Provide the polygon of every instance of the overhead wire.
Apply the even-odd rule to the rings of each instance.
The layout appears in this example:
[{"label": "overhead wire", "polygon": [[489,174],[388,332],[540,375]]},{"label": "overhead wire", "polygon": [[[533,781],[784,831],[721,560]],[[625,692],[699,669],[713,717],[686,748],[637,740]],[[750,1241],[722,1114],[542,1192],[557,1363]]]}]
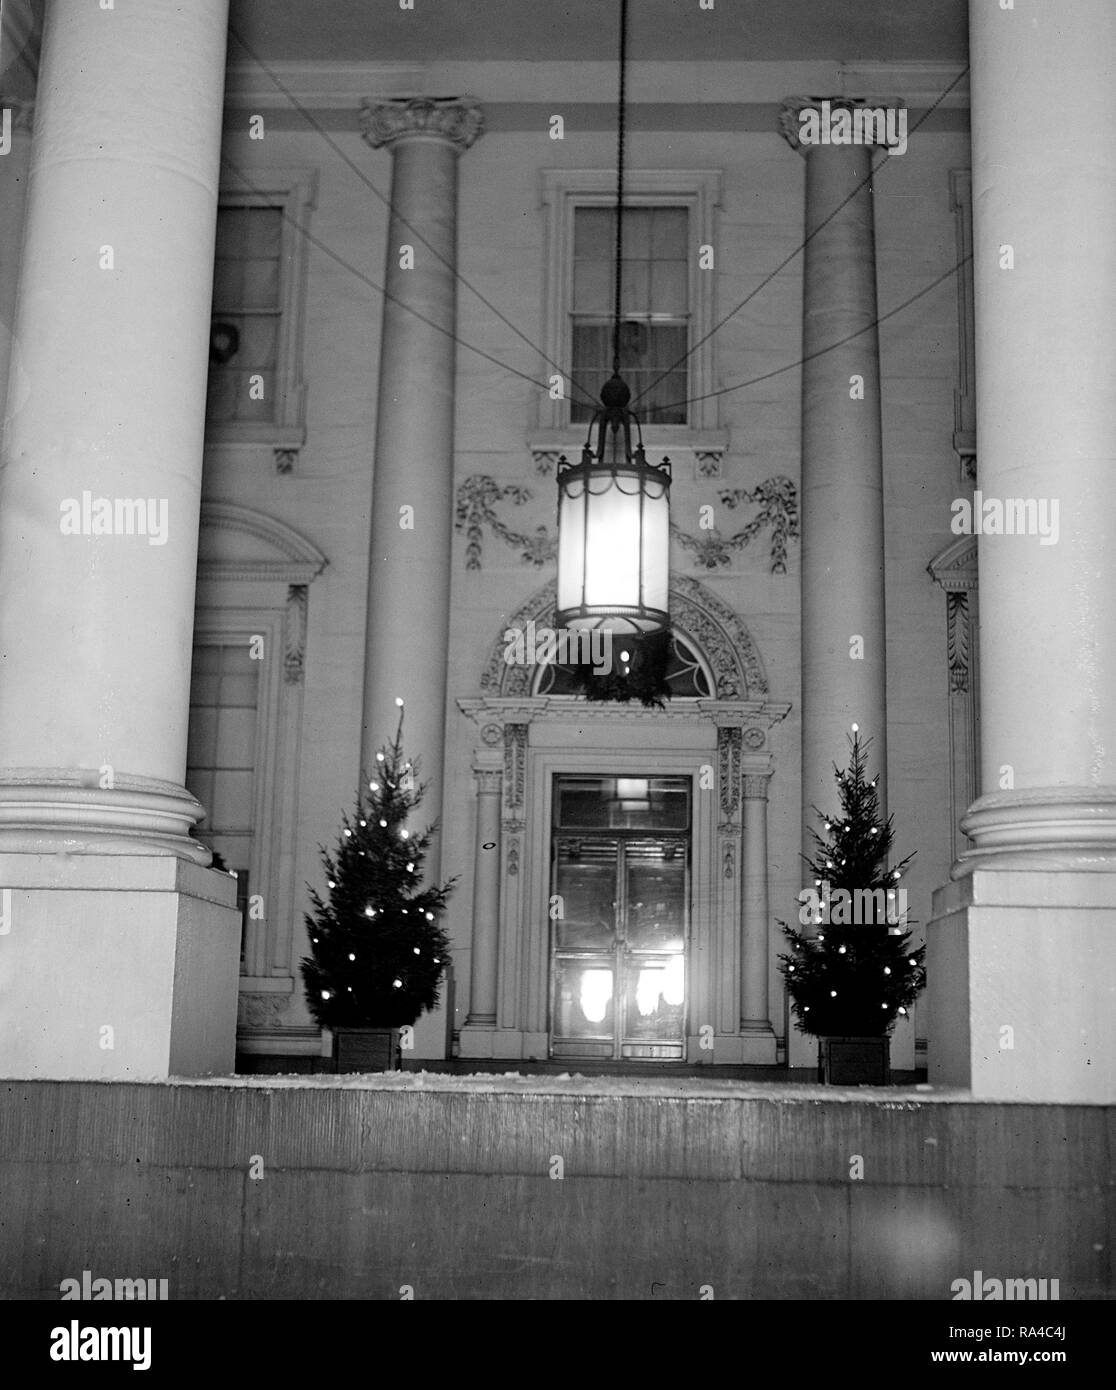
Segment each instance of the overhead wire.
[{"label": "overhead wire", "polygon": [[[563,367],[544,352],[443,256],[376,186],[231,24],[229,32],[311,127],[410,233],[450,270],[455,279],[592,404],[596,402]],[[459,346],[541,390],[550,391],[550,383],[542,382],[460,337],[457,333],[434,321],[379,284],[292,217],[283,205],[272,202],[231,159],[222,154],[222,162],[270,209],[280,212],[312,245],[375,292],[449,338]],[[655,407],[659,410],[674,409],[738,391],[791,371],[848,343],[911,306],[955,273],[971,258],[970,254],[901,303],[844,338],[765,373],[728,386]],[[674,373],[804,251],[809,244],[879,172],[877,168],[869,172],[834,209],[735,306],[717,322],[678,359],[654,378],[631,403],[633,407],[663,380]],[[622,228],[625,124],[624,118],[627,0],[621,0],[621,32],[620,103],[618,121],[618,193],[616,234],[618,253],[622,255]],[[970,70],[965,66],[912,126],[910,135],[919,129]],[[618,365],[621,277],[618,272],[614,289],[614,320],[613,343],[614,371]]]}]

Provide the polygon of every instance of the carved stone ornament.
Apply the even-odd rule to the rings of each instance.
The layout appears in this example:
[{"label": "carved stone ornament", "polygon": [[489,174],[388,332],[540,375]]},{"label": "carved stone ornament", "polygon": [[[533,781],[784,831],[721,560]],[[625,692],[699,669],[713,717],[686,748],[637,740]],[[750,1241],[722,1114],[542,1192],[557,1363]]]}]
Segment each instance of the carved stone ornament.
[{"label": "carved stone ornament", "polygon": [[290,1004],[290,995],[281,993],[242,993],[239,997],[239,1022],[242,1027],[250,1029],[273,1029],[281,1026]]},{"label": "carved stone ornament", "polygon": [[284,676],[287,684],[298,684],[303,680],[305,668],[305,654],[307,629],[308,585],[290,585],[288,589],[288,595],[284,619]]},{"label": "carved stone ornament", "polygon": [[949,686],[951,693],[967,692],[969,688],[970,670],[970,645],[971,639],[968,598],[968,594],[963,591],[947,592],[947,643],[949,678]]},{"label": "carved stone ornament", "polygon": [[718,727],[719,768],[721,812],[726,819],[731,820],[736,818],[739,801],[741,745],[741,729],[737,727]]},{"label": "carved stone ornament", "polygon": [[430,136],[439,137],[458,146],[463,151],[469,149],[484,131],[484,116],[480,104],[472,97],[399,97],[380,100],[368,98],[361,103],[360,125],[363,138],[374,148],[379,148],[400,139],[412,136]]},{"label": "carved stone ornament", "polygon": [[528,725],[521,723],[508,723],[504,728],[505,750],[505,760],[504,771],[506,795],[506,804],[509,810],[520,807],[524,804]]}]

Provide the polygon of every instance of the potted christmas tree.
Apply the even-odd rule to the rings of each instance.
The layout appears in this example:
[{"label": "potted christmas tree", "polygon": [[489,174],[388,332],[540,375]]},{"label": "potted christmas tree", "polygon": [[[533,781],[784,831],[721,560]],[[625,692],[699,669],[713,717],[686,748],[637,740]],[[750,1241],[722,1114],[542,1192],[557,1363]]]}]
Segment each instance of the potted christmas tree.
[{"label": "potted christmas tree", "polygon": [[416,783],[417,765],[406,760],[402,746],[403,702],[399,699],[400,720],[394,741],[378,753],[375,772],[357,797],[354,816],[343,815],[343,829],[334,853],[320,850],[328,888],[325,900],[310,887],[314,912],[305,916],[312,954],[301,965],[308,1007],[318,1024],[333,1031],[335,1068],[339,1071],[391,1070],[398,1066],[400,1029],[413,1024],[423,1011],[434,1008],[449,958],[448,938],[439,922],[455,879],[439,887],[421,887],[423,862],[436,826],[413,830],[407,822],[423,800],[427,785]]},{"label": "potted christmas tree", "polygon": [[778,958],[796,1019],[804,1032],[819,1039],[819,1080],[832,1084],[886,1084],[890,1080],[889,1038],[898,1017],[905,1015],[925,984],[924,947],[911,948],[903,892],[897,886],[913,854],[894,865],[888,865],[893,839],[892,819],[881,822],[876,778],[869,780],[866,768],[866,743],[861,743],[857,726],[853,725],[850,763],[846,770],[835,769],[842,811],[834,817],[818,812],[825,834],[814,831],[815,855],[808,859],[813,887],[800,894],[799,926],[815,928],[811,934],[780,923],[792,949]]}]

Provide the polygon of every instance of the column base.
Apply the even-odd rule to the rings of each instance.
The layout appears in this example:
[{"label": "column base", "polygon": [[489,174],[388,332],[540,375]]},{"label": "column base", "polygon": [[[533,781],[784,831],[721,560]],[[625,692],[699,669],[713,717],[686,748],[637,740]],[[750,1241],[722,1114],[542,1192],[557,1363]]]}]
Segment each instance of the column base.
[{"label": "column base", "polygon": [[234,1071],[241,924],[232,877],[173,857],[112,854],[42,855],[0,853],[0,1071],[8,1078],[164,1080],[172,1076],[227,1075]]},{"label": "column base", "polygon": [[1071,1103],[1116,1101],[1116,876],[1096,872],[998,871],[978,868],[935,893],[927,937],[928,1080],[931,1084],[966,1088],[977,1098]]},{"label": "column base", "polygon": [[156,779],[118,773],[111,770],[7,768],[0,770],[0,851],[19,854],[172,855],[203,866],[211,862],[210,850],[189,835],[190,827],[203,817],[203,808],[183,786]]},{"label": "column base", "polygon": [[1036,871],[1041,870],[1116,871],[1116,789],[1108,787],[1066,787],[995,792],[978,798],[961,822],[961,830],[973,839],[973,847],[962,854],[950,875],[957,880],[979,869]]}]

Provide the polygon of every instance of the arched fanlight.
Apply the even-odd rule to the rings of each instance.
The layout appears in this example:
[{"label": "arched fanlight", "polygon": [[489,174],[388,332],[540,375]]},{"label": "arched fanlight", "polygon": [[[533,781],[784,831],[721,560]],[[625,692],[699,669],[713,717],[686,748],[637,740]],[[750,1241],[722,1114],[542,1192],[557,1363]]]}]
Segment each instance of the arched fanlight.
[{"label": "arched fanlight", "polygon": [[578,465],[562,457],[558,464],[558,565],[556,625],[569,628],[600,628],[620,633],[649,634],[669,628],[669,503],[671,475],[669,458],[654,466],[646,460],[638,418],[628,407],[632,394],[620,375],[621,302],[624,189],[624,129],[626,62],[627,0],[621,0],[616,239],[613,329],[613,374],[601,391],[602,407],[595,412]]}]

